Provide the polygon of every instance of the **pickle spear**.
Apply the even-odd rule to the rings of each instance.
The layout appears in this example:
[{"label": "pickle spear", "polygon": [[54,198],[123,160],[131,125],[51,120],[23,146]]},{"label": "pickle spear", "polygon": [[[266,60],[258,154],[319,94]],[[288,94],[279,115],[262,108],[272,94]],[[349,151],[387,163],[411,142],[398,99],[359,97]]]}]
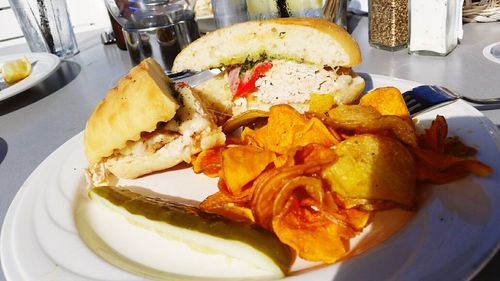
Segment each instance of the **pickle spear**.
[{"label": "pickle spear", "polygon": [[109,186],[93,187],[89,192],[90,198],[123,215],[134,224],[156,232],[162,236],[184,242],[193,249],[208,253],[221,253],[233,258],[241,259],[253,264],[258,267],[267,270],[277,277],[287,275],[294,260],[294,255],[291,249],[283,243],[272,233],[255,224],[233,221],[218,215],[205,212],[195,207],[140,194],[124,188]]}]

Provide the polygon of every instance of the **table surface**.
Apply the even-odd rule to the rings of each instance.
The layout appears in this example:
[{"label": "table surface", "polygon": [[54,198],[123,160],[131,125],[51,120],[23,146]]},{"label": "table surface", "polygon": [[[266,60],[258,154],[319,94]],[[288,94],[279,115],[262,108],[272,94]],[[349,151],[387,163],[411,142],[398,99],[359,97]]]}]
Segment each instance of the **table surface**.
[{"label": "table surface", "polygon": [[[62,62],[59,70],[43,82],[27,91],[0,103],[0,191],[0,223],[2,223],[8,208],[17,191],[33,170],[53,151],[82,130],[88,117],[97,103],[121,76],[132,67],[127,52],[119,50],[115,45],[101,45],[98,31],[77,34],[80,54]],[[428,84],[439,84],[456,90],[466,95],[483,98],[500,96],[500,64],[489,61],[482,54],[483,48],[500,40],[500,22],[464,24],[464,40],[452,53],[445,57],[408,55],[406,50],[391,52],[376,49],[369,46],[368,42],[367,17],[351,16],[349,20],[349,30],[360,46],[363,56],[363,63],[356,67],[356,71],[392,76]],[[473,280],[496,280],[500,274],[500,254],[498,253]],[[500,128],[500,107],[484,107],[480,110],[496,124]],[[25,52],[30,52],[26,45],[7,47],[0,49],[0,55]],[[0,280],[4,279],[2,272]]]}]

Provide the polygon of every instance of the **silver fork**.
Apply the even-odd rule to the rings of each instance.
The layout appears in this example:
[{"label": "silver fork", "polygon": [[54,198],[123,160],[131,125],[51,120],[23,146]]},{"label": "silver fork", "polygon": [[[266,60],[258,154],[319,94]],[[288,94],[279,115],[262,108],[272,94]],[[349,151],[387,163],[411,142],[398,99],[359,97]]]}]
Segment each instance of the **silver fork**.
[{"label": "silver fork", "polygon": [[403,94],[404,99],[409,111],[412,116],[425,110],[425,111],[443,106],[456,100],[461,99],[471,103],[485,105],[500,105],[500,98],[478,99],[463,96],[445,87],[433,85],[424,85],[422,86],[416,87],[411,90],[404,93]]}]

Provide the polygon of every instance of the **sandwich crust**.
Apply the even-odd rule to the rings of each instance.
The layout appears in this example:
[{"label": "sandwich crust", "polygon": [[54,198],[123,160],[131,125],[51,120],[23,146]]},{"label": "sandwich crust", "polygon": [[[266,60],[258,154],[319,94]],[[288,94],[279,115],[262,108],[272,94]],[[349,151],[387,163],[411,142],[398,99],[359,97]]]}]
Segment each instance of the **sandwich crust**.
[{"label": "sandwich crust", "polygon": [[155,151],[150,153],[134,153],[131,155],[124,155],[109,157],[105,163],[106,167],[115,175],[120,178],[132,179],[149,173],[170,168],[182,162],[190,163],[192,156],[202,151],[218,145],[224,144],[225,140],[225,136],[222,132],[220,127],[217,127],[210,112],[209,113],[205,107],[204,101],[190,87],[177,87],[179,102],[183,106],[176,112],[176,117],[166,125],[174,129],[169,137],[170,139],[162,147]]},{"label": "sandwich crust", "polygon": [[278,18],[267,20],[253,21],[236,24],[225,28],[219,29],[200,38],[186,47],[176,58],[173,65],[173,71],[191,70],[198,71],[243,63],[247,61],[257,61],[264,58],[293,60],[302,63],[312,64],[319,67],[328,66],[334,67],[338,66],[350,68],[361,63],[361,53],[358,45],[347,31],[333,23],[322,19],[312,18]]},{"label": "sandwich crust", "polygon": [[85,155],[90,163],[96,163],[106,157],[112,155],[114,151],[124,148],[128,141],[135,141],[139,140],[142,132],[151,132],[155,130],[158,122],[171,120],[174,116],[179,105],[173,96],[173,90],[169,87],[171,82],[164,73],[160,65],[152,59],[147,59],[131,69],[129,73],[118,81],[117,85],[108,92],[104,100],[99,103],[87,121],[84,134]]}]

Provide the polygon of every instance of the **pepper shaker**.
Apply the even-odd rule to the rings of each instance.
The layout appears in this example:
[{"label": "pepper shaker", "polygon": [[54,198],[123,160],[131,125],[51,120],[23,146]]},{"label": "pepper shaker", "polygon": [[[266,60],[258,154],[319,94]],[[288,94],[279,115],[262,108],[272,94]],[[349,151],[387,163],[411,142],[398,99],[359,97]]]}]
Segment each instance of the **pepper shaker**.
[{"label": "pepper shaker", "polygon": [[408,43],[408,0],[369,0],[369,43],[372,47],[392,51],[398,50],[406,47]]}]

